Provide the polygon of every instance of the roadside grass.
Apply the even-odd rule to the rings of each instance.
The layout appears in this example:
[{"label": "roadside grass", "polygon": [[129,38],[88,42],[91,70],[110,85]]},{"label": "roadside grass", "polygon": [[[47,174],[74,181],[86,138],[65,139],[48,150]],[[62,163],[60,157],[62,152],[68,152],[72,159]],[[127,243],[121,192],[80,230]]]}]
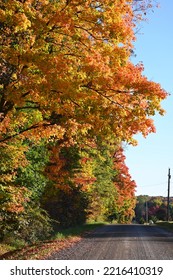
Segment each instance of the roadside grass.
[{"label": "roadside grass", "polygon": [[62,231],[55,232],[53,236],[52,235],[52,239],[62,239],[70,237],[79,236],[83,236],[81,235],[86,234],[91,231],[101,226],[107,224],[104,222],[90,222],[92,223],[88,223],[81,225],[79,225],[74,227],[61,230]]},{"label": "roadside grass", "polygon": [[0,260],[40,260],[45,259],[50,256],[53,252],[66,248],[70,247],[73,243],[79,242],[83,236],[84,236],[93,230],[97,228],[106,224],[107,223],[101,222],[94,223],[90,222],[92,223],[88,223],[59,231],[55,231],[52,235],[48,240],[41,241],[31,245],[20,247],[22,248],[15,247],[13,244],[13,247],[6,244],[0,244]]},{"label": "roadside grass", "polygon": [[160,227],[162,227],[166,229],[168,229],[168,230],[173,232],[173,221],[168,222],[164,221],[160,221],[156,222],[156,225]]}]

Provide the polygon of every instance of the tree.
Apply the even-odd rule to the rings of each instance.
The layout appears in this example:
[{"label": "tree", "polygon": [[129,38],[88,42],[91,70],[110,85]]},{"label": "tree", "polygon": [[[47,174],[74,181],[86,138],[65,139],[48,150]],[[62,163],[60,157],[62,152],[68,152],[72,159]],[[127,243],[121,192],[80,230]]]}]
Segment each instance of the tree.
[{"label": "tree", "polygon": [[135,217],[136,221],[140,223],[140,222],[144,223],[146,220],[146,201],[148,204],[148,202],[150,198],[149,196],[145,195],[141,195],[137,196],[136,200],[135,213]]},{"label": "tree", "polygon": [[80,160],[81,158],[78,146],[74,146],[64,147],[55,142],[54,144],[50,144],[49,148],[51,155],[48,163],[45,170],[45,174],[49,181],[45,189],[41,202],[42,207],[48,212],[50,216],[55,222],[55,226],[63,227],[67,227],[86,222],[86,210],[88,203],[88,198],[87,193],[83,190],[83,185],[85,186],[86,182],[83,177],[81,173],[81,168]]},{"label": "tree", "polygon": [[87,164],[90,168],[91,171],[90,176],[94,179],[90,184],[86,190],[89,196],[89,204],[87,209],[88,215],[88,219],[93,220],[108,220],[110,216],[114,215],[116,217],[118,205],[116,204],[115,199],[117,195],[117,192],[114,186],[113,180],[117,172],[113,167],[113,159],[112,155],[114,146],[111,142],[103,142],[98,139],[95,143],[95,147],[90,148],[86,147],[84,148],[85,154],[89,160],[88,160]]},{"label": "tree", "polygon": [[1,151],[2,158],[0,172],[1,175],[0,180],[0,192],[1,204],[0,208],[1,218],[1,231],[0,238],[4,240],[4,242],[16,243],[18,241],[30,243],[49,236],[51,229],[51,221],[46,212],[40,206],[40,200],[41,198],[48,180],[43,173],[46,164],[48,160],[48,152],[43,142],[36,145],[30,141],[25,141],[19,151],[19,147],[15,141],[15,145],[7,145],[3,144]]},{"label": "tree", "polygon": [[136,204],[135,193],[136,184],[134,180],[132,180],[131,176],[130,176],[128,168],[125,163],[125,159],[126,159],[123,153],[123,149],[124,148],[120,147],[115,151],[114,156],[114,167],[116,171],[117,169],[117,174],[114,179],[114,184],[117,191],[116,203],[118,205],[119,221],[123,222],[127,222],[131,221],[134,216],[134,208]]},{"label": "tree", "polygon": [[[159,220],[165,221],[166,219],[167,210],[166,199],[165,197],[152,197],[145,195],[137,196],[137,203],[135,209],[135,211],[136,219],[139,223],[141,220],[146,221],[146,201],[147,203],[148,217],[149,221],[150,219],[154,221],[155,222]],[[171,214],[172,212],[172,203],[170,208]],[[169,217],[172,218],[172,215]]]},{"label": "tree", "polygon": [[157,112],[164,113],[160,106],[160,101],[166,97],[165,91],[156,83],[149,81],[142,75],[143,65],[134,66],[129,60],[130,52],[134,38],[133,29],[133,10],[131,6],[132,1],[115,1],[113,5],[111,0],[95,2],[89,1],[70,1],[66,3],[62,1],[52,1],[44,0],[40,1],[30,0],[23,1],[15,0],[2,1],[1,8],[1,33],[2,37],[1,78],[1,97],[0,106],[2,135],[0,141],[3,142],[17,136],[21,136],[38,138],[52,135],[61,138],[71,128],[82,125],[99,132],[105,133],[110,129],[114,132],[116,139],[131,141],[131,137],[141,131],[145,136],[154,130],[153,124],[149,117]]}]

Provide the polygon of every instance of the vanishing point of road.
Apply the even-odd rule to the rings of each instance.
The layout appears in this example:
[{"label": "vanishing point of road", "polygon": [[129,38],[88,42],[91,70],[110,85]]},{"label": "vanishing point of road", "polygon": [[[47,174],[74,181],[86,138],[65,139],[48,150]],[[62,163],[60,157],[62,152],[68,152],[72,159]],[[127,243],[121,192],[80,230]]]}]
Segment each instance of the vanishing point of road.
[{"label": "vanishing point of road", "polygon": [[156,226],[142,225],[133,224],[131,225],[109,225],[103,226],[99,228],[91,233],[87,234],[82,240],[74,244],[70,247],[54,253],[48,259],[61,260],[173,260],[173,233],[170,232],[162,228]]}]

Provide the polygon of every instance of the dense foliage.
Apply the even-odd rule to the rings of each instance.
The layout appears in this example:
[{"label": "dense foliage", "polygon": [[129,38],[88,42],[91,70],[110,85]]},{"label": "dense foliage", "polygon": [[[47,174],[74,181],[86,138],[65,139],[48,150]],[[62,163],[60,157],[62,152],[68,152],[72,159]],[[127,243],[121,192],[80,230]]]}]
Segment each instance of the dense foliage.
[{"label": "dense foliage", "polygon": [[[146,195],[139,195],[141,196],[137,196],[137,203],[135,209],[135,218],[137,222],[142,223],[147,222],[151,220],[154,222],[161,221],[167,221],[168,215],[167,197],[155,196],[151,197]],[[172,221],[173,219],[173,198],[170,198],[169,209],[169,220]]]},{"label": "dense foliage", "polygon": [[88,219],[115,219],[122,222],[127,222],[131,220],[134,214],[135,196],[135,183],[131,178],[125,163],[123,152],[123,143],[135,144],[133,137],[136,133],[141,133],[145,136],[156,129],[151,118],[156,112],[164,114],[160,104],[167,95],[160,85],[147,79],[143,74],[143,64],[133,65],[130,58],[133,51],[134,31],[146,8],[150,6],[150,1],[119,0],[115,1],[105,0],[96,1],[90,0],[83,1],[73,0],[69,1],[61,0],[1,0],[0,7],[0,47],[1,51],[0,66],[0,145],[1,163],[0,167],[1,231],[1,239],[10,243],[17,238],[26,242],[32,242],[49,235],[52,223],[64,227],[84,222]]}]

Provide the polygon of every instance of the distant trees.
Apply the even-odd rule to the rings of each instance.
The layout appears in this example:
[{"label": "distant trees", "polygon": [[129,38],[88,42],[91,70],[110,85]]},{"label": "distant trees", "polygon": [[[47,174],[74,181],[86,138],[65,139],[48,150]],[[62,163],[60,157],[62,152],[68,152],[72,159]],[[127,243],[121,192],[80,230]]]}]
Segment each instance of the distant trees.
[{"label": "distant trees", "polygon": [[[159,220],[166,221],[167,217],[167,198],[159,196],[160,197],[152,197],[145,195],[139,195],[141,196],[137,196],[137,201],[135,209],[135,217],[137,221],[137,222],[144,223],[146,220],[146,215],[148,215],[148,220],[152,220],[155,222]],[[170,202],[170,220],[173,220],[173,200],[171,197]]]}]

